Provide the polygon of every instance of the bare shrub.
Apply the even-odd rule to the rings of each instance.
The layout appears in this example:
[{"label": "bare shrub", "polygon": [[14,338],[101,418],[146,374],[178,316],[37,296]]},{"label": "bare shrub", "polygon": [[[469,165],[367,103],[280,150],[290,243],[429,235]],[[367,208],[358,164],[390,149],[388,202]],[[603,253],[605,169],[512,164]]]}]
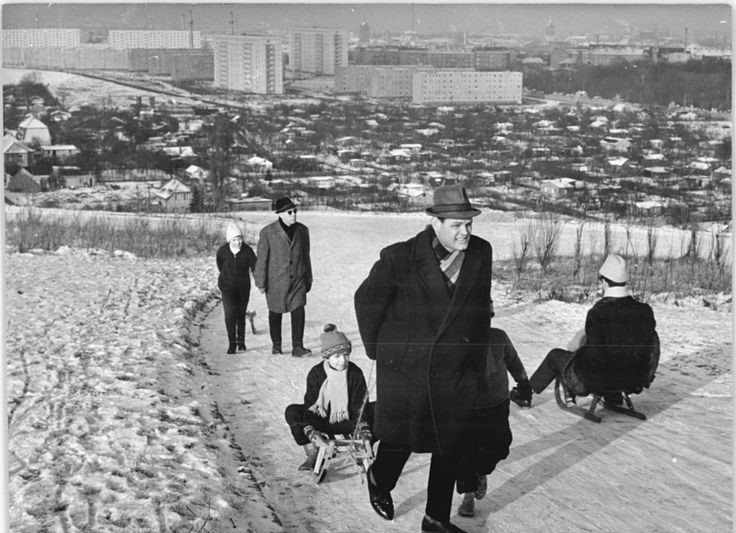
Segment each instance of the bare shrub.
[{"label": "bare shrub", "polygon": [[652,225],[654,224],[649,224],[647,228],[647,251],[646,256],[647,262],[650,267],[653,265],[658,239],[659,234],[659,230]]},{"label": "bare shrub", "polygon": [[531,247],[535,237],[535,226],[528,220],[519,233],[518,230],[514,239],[512,252],[514,264],[514,268],[517,278],[525,271],[531,256]]},{"label": "bare shrub", "polygon": [[179,218],[153,220],[137,217],[118,219],[111,219],[103,215],[82,218],[78,212],[71,215],[54,216],[46,215],[33,208],[29,208],[6,220],[6,243],[17,246],[20,253],[36,248],[47,250],[55,250],[64,245],[88,249],[101,249],[110,252],[117,250],[125,250],[142,257],[169,257],[193,255],[199,253],[213,253],[222,242],[222,238],[218,231],[210,229],[202,219],[199,223],[199,227],[194,227],[190,220]]},{"label": "bare shrub", "polygon": [[604,224],[603,231],[604,244],[603,253],[604,257],[608,256],[611,252],[612,244],[612,234],[611,225],[610,221],[606,220]]},{"label": "bare shrub", "polygon": [[685,256],[687,259],[692,260],[699,258],[702,250],[702,242],[699,236],[698,228],[696,224],[692,224],[689,229],[689,239]]},{"label": "bare shrub", "polygon": [[582,237],[584,232],[585,222],[581,221],[580,225],[576,228],[575,241],[573,261],[573,278],[577,281],[582,267],[582,258],[583,254],[582,247]]},{"label": "bare shrub", "polygon": [[559,215],[545,214],[538,220],[534,242],[533,242],[537,260],[542,268],[542,271],[546,271],[554,260],[557,254],[561,230],[561,221]]}]

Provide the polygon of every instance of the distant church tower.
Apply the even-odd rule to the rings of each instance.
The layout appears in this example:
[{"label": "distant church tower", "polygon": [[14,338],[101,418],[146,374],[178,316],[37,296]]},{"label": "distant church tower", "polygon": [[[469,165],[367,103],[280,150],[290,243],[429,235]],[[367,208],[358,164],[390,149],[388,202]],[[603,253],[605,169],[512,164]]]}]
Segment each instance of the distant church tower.
[{"label": "distant church tower", "polygon": [[555,28],[552,19],[550,15],[546,28],[545,37],[546,35],[546,40],[548,43],[555,40]]},{"label": "distant church tower", "polygon": [[370,29],[368,23],[364,21],[360,24],[359,31],[359,44],[363,45],[365,44],[369,44],[370,40]]}]

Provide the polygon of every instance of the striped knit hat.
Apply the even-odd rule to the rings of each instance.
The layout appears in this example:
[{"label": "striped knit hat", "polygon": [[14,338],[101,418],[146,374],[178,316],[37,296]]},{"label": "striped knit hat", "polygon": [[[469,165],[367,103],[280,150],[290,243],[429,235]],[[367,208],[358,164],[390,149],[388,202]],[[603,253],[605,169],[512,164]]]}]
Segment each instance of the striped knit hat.
[{"label": "striped knit hat", "polygon": [[329,323],[324,325],[324,331],[320,334],[321,352],[322,358],[327,359],[333,355],[341,353],[345,355],[350,355],[352,348],[351,343],[345,335],[344,333],[340,332],[334,324]]}]

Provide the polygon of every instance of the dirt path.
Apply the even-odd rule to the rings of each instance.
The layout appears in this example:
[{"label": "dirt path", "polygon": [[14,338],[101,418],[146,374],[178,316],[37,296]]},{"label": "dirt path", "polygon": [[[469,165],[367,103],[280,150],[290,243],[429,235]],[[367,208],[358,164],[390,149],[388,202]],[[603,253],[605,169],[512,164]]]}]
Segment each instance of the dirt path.
[{"label": "dirt path", "polygon": [[[467,531],[654,532],[730,531],[731,527],[731,427],[732,421],[730,321],[727,315],[699,309],[698,331],[692,331],[692,309],[655,308],[663,341],[663,359],[653,388],[635,398],[635,405],[650,417],[646,422],[605,411],[602,424],[594,424],[561,411],[554,402],[551,388],[538,397],[530,411],[512,407],[511,424],[515,436],[510,455],[489,479],[489,494],[478,506],[475,519],[453,518]],[[350,532],[375,527],[385,531],[416,531],[423,512],[428,461],[427,455],[412,455],[394,493],[397,508],[394,522],[380,521],[367,502],[367,490],[356,468],[346,463],[331,473],[323,484],[316,486],[308,473],[296,472],[303,455],[289,434],[282,415],[287,404],[300,401],[307,371],[317,361],[316,357],[301,359],[271,355],[263,301],[255,296],[257,335],[247,335],[248,352],[227,357],[221,307],[216,308],[206,321],[202,339],[215,380],[216,401],[267,499],[286,531],[313,531]],[[568,331],[584,317],[585,307],[551,302],[500,312],[495,324],[510,332],[529,371],[536,367],[548,347],[565,344],[559,331]],[[346,317],[348,333],[357,343],[353,360],[362,367],[371,386],[374,382],[373,365],[363,354],[352,317]],[[308,319],[307,341],[315,348],[319,324]],[[713,337],[725,339],[713,344]]]},{"label": "dirt path", "polygon": [[[514,436],[510,455],[489,478],[488,496],[476,506],[477,516],[470,519],[452,516],[459,526],[470,532],[581,533],[731,531],[732,477],[732,314],[705,309],[656,305],[654,310],[663,347],[659,374],[651,389],[634,398],[635,406],[650,417],[645,422],[604,410],[602,424],[595,424],[558,409],[551,388],[535,398],[532,410],[512,406],[510,422]],[[310,474],[296,471],[304,453],[293,441],[282,415],[288,403],[301,402],[308,370],[319,361],[317,357],[271,356],[264,296],[254,290],[249,308],[256,311],[256,334],[246,333],[247,353],[228,356],[222,308],[218,305],[203,323],[201,347],[213,375],[209,376],[217,404],[265,497],[285,531],[352,533],[366,531],[417,532],[423,515],[429,455],[412,455],[393,493],[397,516],[390,522],[382,521],[371,509],[362,477],[355,466],[345,463],[330,472],[323,484],[315,485]],[[352,360],[362,368],[374,398],[375,370],[360,342],[352,302],[353,293],[386,243],[423,227],[425,220],[371,219],[372,232],[367,233],[365,221],[355,226],[346,218],[330,223],[304,217],[311,231],[315,284],[308,298],[305,342],[311,348],[318,351],[318,336],[324,322],[335,322],[351,338],[354,348]],[[529,372],[533,371],[550,348],[565,345],[573,332],[583,325],[588,305],[555,302],[518,304],[498,283],[492,290],[497,314],[493,324],[507,330]],[[283,339],[290,338],[288,317],[284,319]],[[456,495],[453,512],[460,502]]]}]

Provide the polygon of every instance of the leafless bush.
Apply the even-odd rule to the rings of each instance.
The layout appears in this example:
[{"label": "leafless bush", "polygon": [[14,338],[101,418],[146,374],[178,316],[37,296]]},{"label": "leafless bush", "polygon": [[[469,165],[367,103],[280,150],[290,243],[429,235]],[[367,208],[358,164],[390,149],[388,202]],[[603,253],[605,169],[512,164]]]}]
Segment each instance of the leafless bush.
[{"label": "leafless bush", "polygon": [[574,252],[573,263],[573,278],[577,281],[582,265],[582,258],[583,254],[582,247],[582,235],[583,237],[585,223],[582,220],[580,224],[576,229]]},{"label": "leafless bush", "polygon": [[637,257],[638,255],[636,245],[634,239],[632,238],[633,230],[632,226],[631,219],[629,219],[625,228],[626,234],[626,245],[625,250],[623,255],[630,257]]},{"label": "leafless bush", "polygon": [[61,216],[44,216],[41,211],[30,208],[6,220],[6,242],[17,247],[22,252],[37,248],[47,250],[57,250],[61,245],[90,249],[101,249],[110,252],[117,250],[125,250],[142,257],[176,257],[193,255],[201,253],[213,253],[222,242],[222,236],[202,219],[196,227],[182,219],[167,219],[154,224],[151,220],[142,218],[110,219],[103,214],[84,219],[77,213],[72,213]]},{"label": "leafless bush", "polygon": [[729,238],[727,234],[713,230],[711,238],[711,244],[710,259],[722,274],[726,270],[729,265],[730,253]]},{"label": "leafless bush", "polygon": [[512,252],[514,264],[514,269],[518,278],[524,272],[531,257],[531,248],[532,244],[535,239],[535,228],[531,221],[527,221],[519,233],[517,233],[514,239]]},{"label": "leafless bush", "polygon": [[647,262],[650,268],[652,267],[655,255],[658,240],[659,230],[651,224],[647,228],[647,252],[646,256]]},{"label": "leafless bush", "polygon": [[702,242],[699,236],[698,228],[696,224],[692,224],[689,229],[689,239],[685,255],[686,259],[695,260],[700,257],[700,254],[702,250]]},{"label": "leafless bush", "polygon": [[612,243],[612,239],[611,226],[610,221],[606,220],[603,230],[604,243],[603,256],[605,257],[611,253]]},{"label": "leafless bush", "polygon": [[562,225],[559,216],[551,214],[546,214],[541,217],[538,222],[534,242],[533,242],[537,260],[542,268],[542,271],[546,271],[554,260],[557,254]]}]

